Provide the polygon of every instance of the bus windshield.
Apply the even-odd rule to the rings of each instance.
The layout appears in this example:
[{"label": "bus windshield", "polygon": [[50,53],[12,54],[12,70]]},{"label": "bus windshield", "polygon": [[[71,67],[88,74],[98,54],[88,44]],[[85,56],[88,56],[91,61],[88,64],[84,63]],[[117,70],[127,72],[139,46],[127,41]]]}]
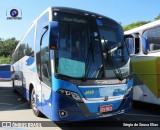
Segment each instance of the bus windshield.
[{"label": "bus windshield", "polygon": [[116,34],[117,36],[119,32],[113,32],[109,30],[112,30],[104,27],[105,26],[100,26],[100,21],[97,22],[97,19],[93,17],[94,18],[88,18],[80,15],[76,15],[64,13],[60,13],[55,15],[58,17],[59,25],[59,41],[58,48],[56,51],[56,70],[57,74],[63,75],[76,78],[104,78],[104,75],[100,72],[105,70],[103,69],[105,68],[110,69],[114,68],[119,68],[123,66],[126,62],[128,60],[128,56],[125,49],[125,45],[122,43],[118,42],[118,37],[116,40]]},{"label": "bus windshield", "polygon": [[99,29],[101,40],[103,51],[103,55],[105,63],[105,68],[110,69],[116,69],[124,66],[127,62],[129,58],[128,52],[125,43],[124,43],[122,38],[118,36],[119,33],[117,29],[108,25],[109,26],[107,26],[104,21],[103,26],[101,25],[99,25]]}]

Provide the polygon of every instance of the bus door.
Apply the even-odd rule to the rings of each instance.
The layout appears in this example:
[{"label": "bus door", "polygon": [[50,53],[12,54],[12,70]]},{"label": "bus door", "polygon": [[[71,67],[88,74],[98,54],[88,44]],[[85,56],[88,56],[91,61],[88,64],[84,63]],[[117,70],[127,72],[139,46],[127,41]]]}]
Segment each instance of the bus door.
[{"label": "bus door", "polygon": [[41,92],[42,110],[45,115],[50,116],[51,116],[51,95],[52,97],[51,92],[51,67],[49,47],[48,45],[49,41],[49,35],[48,30],[47,33],[46,31],[42,37],[42,41],[40,45],[40,54],[41,52],[40,56],[41,62],[40,69],[41,67],[40,71],[41,79],[40,77],[41,83]]}]

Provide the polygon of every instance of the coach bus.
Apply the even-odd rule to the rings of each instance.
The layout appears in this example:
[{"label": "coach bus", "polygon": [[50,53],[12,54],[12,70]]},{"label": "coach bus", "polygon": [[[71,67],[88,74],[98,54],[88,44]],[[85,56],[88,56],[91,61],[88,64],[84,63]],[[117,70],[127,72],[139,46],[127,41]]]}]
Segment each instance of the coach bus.
[{"label": "coach bus", "polygon": [[11,80],[11,75],[12,71],[11,70],[11,65],[9,64],[0,64],[0,80]]},{"label": "coach bus", "polygon": [[126,39],[130,41],[130,47],[131,59],[133,71],[135,74],[135,86],[133,90],[133,98],[134,100],[148,103],[156,104],[160,105],[160,20],[155,21],[142,26],[136,28],[125,32]]},{"label": "coach bus", "polygon": [[23,95],[30,103],[34,113],[36,116],[40,116],[42,113],[47,116],[50,120],[55,121],[67,122],[68,121],[76,121],[93,119],[106,117],[126,112],[130,110],[132,106],[132,102],[133,90],[132,91],[133,82],[130,70],[130,59],[126,44],[124,41],[124,34],[120,25],[113,20],[104,16],[90,12],[76,9],[60,7],[50,7],[40,15],[33,23],[16,48],[13,54],[13,67],[15,72],[12,76],[13,86],[14,91],[17,91]]}]

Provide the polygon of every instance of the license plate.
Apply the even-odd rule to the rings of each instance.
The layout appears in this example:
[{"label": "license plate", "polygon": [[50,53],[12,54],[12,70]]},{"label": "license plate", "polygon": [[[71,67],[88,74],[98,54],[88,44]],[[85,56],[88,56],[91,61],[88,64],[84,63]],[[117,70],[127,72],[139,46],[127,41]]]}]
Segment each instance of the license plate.
[{"label": "license plate", "polygon": [[100,106],[100,113],[102,113],[112,111],[112,105],[108,105],[104,106]]}]

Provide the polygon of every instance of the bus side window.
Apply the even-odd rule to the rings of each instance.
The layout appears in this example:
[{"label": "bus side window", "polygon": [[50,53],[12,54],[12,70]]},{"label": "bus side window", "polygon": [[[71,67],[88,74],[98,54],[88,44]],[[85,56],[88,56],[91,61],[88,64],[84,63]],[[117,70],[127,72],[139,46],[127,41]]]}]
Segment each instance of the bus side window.
[{"label": "bus side window", "polygon": [[148,40],[149,44],[149,50],[151,51],[160,50],[160,27],[159,26],[157,27],[146,30],[143,34]]}]

